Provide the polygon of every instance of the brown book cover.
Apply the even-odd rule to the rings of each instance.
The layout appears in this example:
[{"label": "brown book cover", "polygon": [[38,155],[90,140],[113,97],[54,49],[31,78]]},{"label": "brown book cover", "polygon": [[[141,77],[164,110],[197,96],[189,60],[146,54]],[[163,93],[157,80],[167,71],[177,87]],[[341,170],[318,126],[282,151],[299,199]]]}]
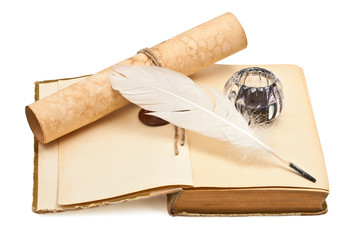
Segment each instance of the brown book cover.
[{"label": "brown book cover", "polygon": [[[320,143],[302,68],[294,65],[266,65],[260,66],[273,72],[282,81],[285,99],[284,110],[276,121],[266,132],[265,142],[284,156],[316,177],[316,183],[312,183],[273,159],[266,159],[265,165],[237,159],[239,154],[230,144],[214,140],[186,130],[185,144],[177,146],[180,154],[174,155],[175,130],[172,125],[153,128],[142,125],[137,118],[138,107],[131,105],[117,111],[91,124],[69,134],[49,144],[44,145],[35,141],[34,194],[33,208],[34,212],[49,212],[94,207],[161,194],[168,194],[168,210],[171,215],[262,215],[267,214],[286,215],[321,214],[327,211],[325,200],[329,192],[328,180]],[[221,91],[226,81],[238,70],[250,66],[236,65],[213,65],[190,76],[194,80]],[[36,97],[41,98],[86,77],[40,82],[36,83]]]}]

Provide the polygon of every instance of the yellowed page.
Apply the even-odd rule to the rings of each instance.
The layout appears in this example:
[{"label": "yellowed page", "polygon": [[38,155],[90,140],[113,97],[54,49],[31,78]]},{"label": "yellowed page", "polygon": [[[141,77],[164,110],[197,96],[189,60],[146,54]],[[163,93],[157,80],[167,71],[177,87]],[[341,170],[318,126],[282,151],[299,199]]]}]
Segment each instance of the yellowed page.
[{"label": "yellowed page", "polygon": [[[129,105],[81,129],[59,139],[59,182],[58,203],[64,205],[93,201],[110,198],[148,189],[174,185],[192,185],[191,167],[187,144],[179,147],[179,154],[175,157],[174,148],[174,139],[175,135],[174,126],[170,124],[160,127],[149,127],[141,123],[138,118],[139,106]],[[64,87],[70,83],[67,81],[59,81],[60,88]]]},{"label": "yellowed page", "polygon": [[[302,69],[294,65],[267,65],[260,66],[273,72],[282,81],[284,90],[285,100],[283,112],[267,132],[265,142],[289,160],[310,173],[317,179],[316,184],[308,181],[275,159],[266,159],[268,164],[253,163],[248,161],[241,161],[237,158],[241,153],[225,142],[221,142],[187,131],[194,182],[195,187],[291,187],[297,187],[316,188],[328,190],[328,181],[323,156],[310,102]],[[227,80],[237,71],[248,66],[213,65],[191,76],[194,80],[222,91]]]},{"label": "yellowed page", "polygon": [[[36,211],[39,209],[43,210],[56,209],[60,207],[57,204],[57,197],[58,175],[58,142],[57,140],[49,144],[45,145],[38,143],[37,172],[37,181],[35,187],[34,195],[36,196],[34,206],[34,210]],[[57,91],[58,89],[58,82],[50,82],[45,84],[39,84],[39,99],[43,98]]]}]

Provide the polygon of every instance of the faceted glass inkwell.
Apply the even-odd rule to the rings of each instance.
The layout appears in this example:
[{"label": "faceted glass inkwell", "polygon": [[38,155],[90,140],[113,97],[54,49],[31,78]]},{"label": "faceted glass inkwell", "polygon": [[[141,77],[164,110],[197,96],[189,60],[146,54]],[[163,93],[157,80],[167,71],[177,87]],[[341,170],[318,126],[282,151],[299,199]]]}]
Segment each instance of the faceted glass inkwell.
[{"label": "faceted glass inkwell", "polygon": [[243,69],[235,73],[227,82],[224,89],[224,92],[233,103],[238,111],[243,114],[245,118],[249,121],[249,124],[256,124],[269,123],[275,119],[280,114],[283,107],[283,94],[281,82],[273,73],[265,69],[256,67],[252,67]]}]

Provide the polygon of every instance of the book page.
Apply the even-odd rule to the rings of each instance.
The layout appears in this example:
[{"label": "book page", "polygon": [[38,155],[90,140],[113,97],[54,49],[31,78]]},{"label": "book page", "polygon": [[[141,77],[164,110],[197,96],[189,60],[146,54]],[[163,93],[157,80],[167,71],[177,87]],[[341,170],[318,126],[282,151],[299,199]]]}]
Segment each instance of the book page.
[{"label": "book page", "polygon": [[[60,208],[60,207],[57,203],[58,172],[58,142],[57,140],[53,142],[46,145],[41,144],[36,142],[37,152],[37,158],[35,164],[36,169],[34,173],[36,177],[34,183],[34,198],[33,207],[35,211],[39,210],[44,211],[52,210]],[[58,89],[58,85],[57,80],[53,82],[49,82],[45,84],[38,84],[38,98],[40,99],[57,91]]]},{"label": "book page", "polygon": [[[138,118],[139,107],[130,104],[89,125],[82,128],[59,139],[59,182],[58,203],[63,205],[106,199],[148,189],[174,185],[192,185],[192,175],[187,143],[183,146],[178,146],[180,152],[176,157],[174,151],[175,129],[171,124],[159,127],[150,127],[142,124]],[[69,81],[59,81],[60,88],[70,85]]]},{"label": "book page", "polygon": [[[266,131],[264,141],[266,143],[287,159],[311,174],[317,179],[316,183],[311,182],[301,176],[274,157],[263,159],[265,163],[241,160],[242,151],[234,148],[231,144],[211,139],[189,131],[187,133],[189,143],[194,183],[194,187],[288,187],[311,188],[328,190],[328,181],[323,156],[304,77],[302,69],[294,65],[267,65],[262,67],[272,71],[282,82],[285,98],[283,111],[275,121]],[[192,75],[192,79],[222,92],[226,81],[238,70],[251,66],[217,65],[213,65]]]},{"label": "book page", "polygon": [[[136,192],[157,188],[162,191],[169,191],[165,186],[193,185],[187,143],[183,146],[178,146],[179,155],[175,156],[174,149],[174,139],[175,135],[174,126],[170,124],[160,127],[149,127],[144,125],[138,120],[137,115],[139,108],[133,105],[129,105],[92,124],[70,134],[52,143],[45,145],[39,144],[37,198],[36,209],[45,210],[51,209],[55,210],[65,208],[63,205],[94,201],[116,197]],[[39,86],[40,97],[53,92],[79,80],[62,80],[41,84]]]}]

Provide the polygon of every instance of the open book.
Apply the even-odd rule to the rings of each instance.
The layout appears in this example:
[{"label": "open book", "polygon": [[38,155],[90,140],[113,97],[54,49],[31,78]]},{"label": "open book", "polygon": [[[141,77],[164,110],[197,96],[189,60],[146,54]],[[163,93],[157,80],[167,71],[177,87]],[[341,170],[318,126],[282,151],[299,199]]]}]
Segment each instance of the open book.
[{"label": "open book", "polygon": [[[171,124],[159,127],[144,126],[138,119],[139,108],[134,105],[128,105],[89,125],[71,133],[47,145],[43,145],[35,141],[34,191],[33,211],[40,213],[93,207],[162,194],[168,194],[168,205],[169,213],[174,215],[235,214],[319,214],[327,212],[325,200],[329,192],[327,174],[317,131],[302,69],[294,65],[266,65],[259,66],[270,70],[282,81],[285,99],[284,109],[274,124],[266,130],[265,142],[283,156],[310,173],[317,179],[316,184],[303,178],[294,171],[287,168],[275,159],[264,159],[266,163],[250,162],[239,158],[243,153],[228,143],[218,141],[186,130],[184,142],[178,140],[179,134]],[[214,65],[190,76],[194,80],[222,92],[225,83],[237,70],[250,66],[230,65]],[[38,100],[86,77],[37,82],[35,95]],[[176,156],[175,149],[179,152]]]}]

